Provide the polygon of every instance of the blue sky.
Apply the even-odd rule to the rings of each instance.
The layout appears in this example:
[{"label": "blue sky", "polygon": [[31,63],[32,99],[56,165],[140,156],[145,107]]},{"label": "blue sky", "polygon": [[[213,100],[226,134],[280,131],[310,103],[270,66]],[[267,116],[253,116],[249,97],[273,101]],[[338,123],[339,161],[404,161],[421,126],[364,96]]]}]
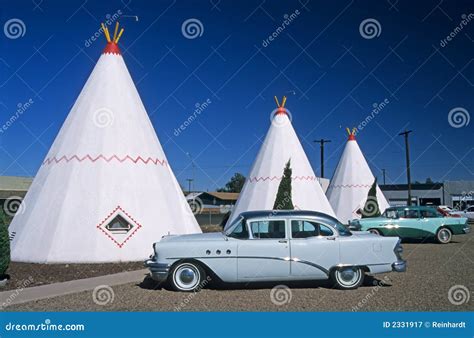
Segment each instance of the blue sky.
[{"label": "blue sky", "polygon": [[[288,95],[287,106],[293,116],[293,125],[317,174],[320,168],[319,147],[311,141],[321,137],[332,140],[326,147],[326,176],[332,175],[347,137],[344,128],[357,126],[371,114],[374,103],[389,102],[358,134],[358,141],[375,175],[381,177],[381,168],[387,170],[387,183],[405,183],[404,139],[396,135],[405,128],[415,130],[410,136],[413,180],[450,180],[473,179],[473,121],[460,120],[450,123],[449,111],[470,119],[474,112],[473,96],[474,76],[474,19],[462,25],[462,15],[474,13],[472,1],[452,1],[438,5],[436,1],[277,1],[143,1],[1,1],[0,15],[3,30],[0,35],[0,126],[16,113],[18,105],[33,101],[14,123],[0,134],[0,175],[33,176],[36,172],[105,45],[103,36],[89,46],[84,42],[95,33],[106,16],[121,11],[120,23],[126,30],[120,42],[125,60],[178,180],[186,187],[186,179],[195,175],[195,190],[213,190],[223,185],[236,172],[247,174],[268,129],[270,112],[276,107],[272,96]],[[201,35],[189,40],[182,34],[182,23],[189,19],[197,19],[202,25]],[[193,113],[196,103],[211,102],[195,121],[177,136],[174,131]],[[9,38],[5,28],[10,19],[20,19],[24,25],[16,39]],[[262,43],[283,24],[284,16],[299,13],[266,47]],[[377,24],[375,35],[361,34],[360,25],[366,19]],[[440,42],[461,25],[462,29],[443,47]],[[187,152],[195,158],[194,175]]]}]

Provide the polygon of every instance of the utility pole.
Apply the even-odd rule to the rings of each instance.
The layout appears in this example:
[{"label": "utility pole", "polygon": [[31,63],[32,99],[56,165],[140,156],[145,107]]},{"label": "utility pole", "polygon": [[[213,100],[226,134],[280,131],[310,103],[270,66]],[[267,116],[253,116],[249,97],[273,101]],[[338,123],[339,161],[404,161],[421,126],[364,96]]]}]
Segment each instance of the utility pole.
[{"label": "utility pole", "polygon": [[193,181],[193,179],[186,179],[187,182],[188,180],[188,193],[191,193],[191,185]]},{"label": "utility pole", "polygon": [[191,162],[192,170],[192,179],[188,179],[186,180],[190,182],[189,185],[189,190],[191,190],[191,181],[192,183],[195,179],[195,164],[194,160],[192,156],[188,151],[186,154],[189,158]]},{"label": "utility pole", "polygon": [[321,178],[324,178],[324,144],[327,143],[331,142],[331,140],[319,139],[321,140],[315,140],[312,142],[319,143],[320,143],[320,147],[321,165]]},{"label": "utility pole", "polygon": [[410,206],[412,201],[411,200],[411,184],[410,163],[409,148],[408,135],[413,131],[411,130],[406,130],[403,132],[399,133],[400,136],[404,136],[405,141],[406,155],[406,168],[407,176],[408,196],[408,201],[407,205]]},{"label": "utility pole", "polygon": [[386,182],[386,169],[382,169],[383,177],[383,183],[385,186]]}]

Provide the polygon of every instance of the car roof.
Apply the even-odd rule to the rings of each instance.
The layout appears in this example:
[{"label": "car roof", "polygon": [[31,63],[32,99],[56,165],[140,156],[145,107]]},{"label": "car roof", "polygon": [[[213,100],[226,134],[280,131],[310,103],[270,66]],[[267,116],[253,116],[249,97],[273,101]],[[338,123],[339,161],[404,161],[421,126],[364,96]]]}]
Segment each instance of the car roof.
[{"label": "car roof", "polygon": [[338,220],[332,216],[319,212],[307,210],[258,210],[254,211],[249,211],[239,214],[246,219],[252,218],[267,217],[292,217],[296,216],[307,217],[328,218],[338,222]]},{"label": "car roof", "polygon": [[394,206],[396,207],[391,207],[387,208],[387,210],[391,209],[392,210],[429,210],[434,210],[438,209],[434,206]]}]

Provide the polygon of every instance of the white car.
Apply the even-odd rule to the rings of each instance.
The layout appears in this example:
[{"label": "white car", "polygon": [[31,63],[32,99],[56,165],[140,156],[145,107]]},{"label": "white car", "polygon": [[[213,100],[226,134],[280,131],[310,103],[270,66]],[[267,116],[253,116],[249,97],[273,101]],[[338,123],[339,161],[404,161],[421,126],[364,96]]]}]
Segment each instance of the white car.
[{"label": "white car", "polygon": [[406,271],[406,263],[401,257],[402,248],[398,237],[384,237],[366,232],[351,232],[335,218],[321,213],[309,211],[253,211],[242,213],[225,232],[184,235],[167,235],[153,245],[153,255],[144,263],[150,270],[152,278],[161,282],[166,281],[176,291],[197,291],[205,287],[211,276],[226,282],[309,280],[331,279],[336,287],[343,289],[354,289],[362,284],[365,273],[376,274],[394,271],[401,272]]},{"label": "white car", "polygon": [[451,211],[450,214],[454,215],[458,215],[462,217],[468,218],[469,220],[473,220],[474,218],[474,205],[468,207],[463,211]]}]

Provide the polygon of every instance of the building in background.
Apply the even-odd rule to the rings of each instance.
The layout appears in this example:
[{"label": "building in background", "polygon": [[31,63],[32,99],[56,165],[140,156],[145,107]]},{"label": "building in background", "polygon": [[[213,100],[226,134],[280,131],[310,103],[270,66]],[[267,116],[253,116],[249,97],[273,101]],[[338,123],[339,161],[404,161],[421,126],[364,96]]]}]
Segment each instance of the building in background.
[{"label": "building in background", "polygon": [[[474,204],[474,181],[446,181],[443,183],[412,183],[412,203],[416,205],[447,205],[462,210],[467,206]],[[408,193],[407,184],[388,184],[379,186],[388,200],[391,206],[399,206],[406,205]]]},{"label": "building in background", "polygon": [[19,203],[25,196],[33,180],[33,177],[27,177],[5,176],[0,176],[0,205],[7,213],[16,212],[15,210]]}]

